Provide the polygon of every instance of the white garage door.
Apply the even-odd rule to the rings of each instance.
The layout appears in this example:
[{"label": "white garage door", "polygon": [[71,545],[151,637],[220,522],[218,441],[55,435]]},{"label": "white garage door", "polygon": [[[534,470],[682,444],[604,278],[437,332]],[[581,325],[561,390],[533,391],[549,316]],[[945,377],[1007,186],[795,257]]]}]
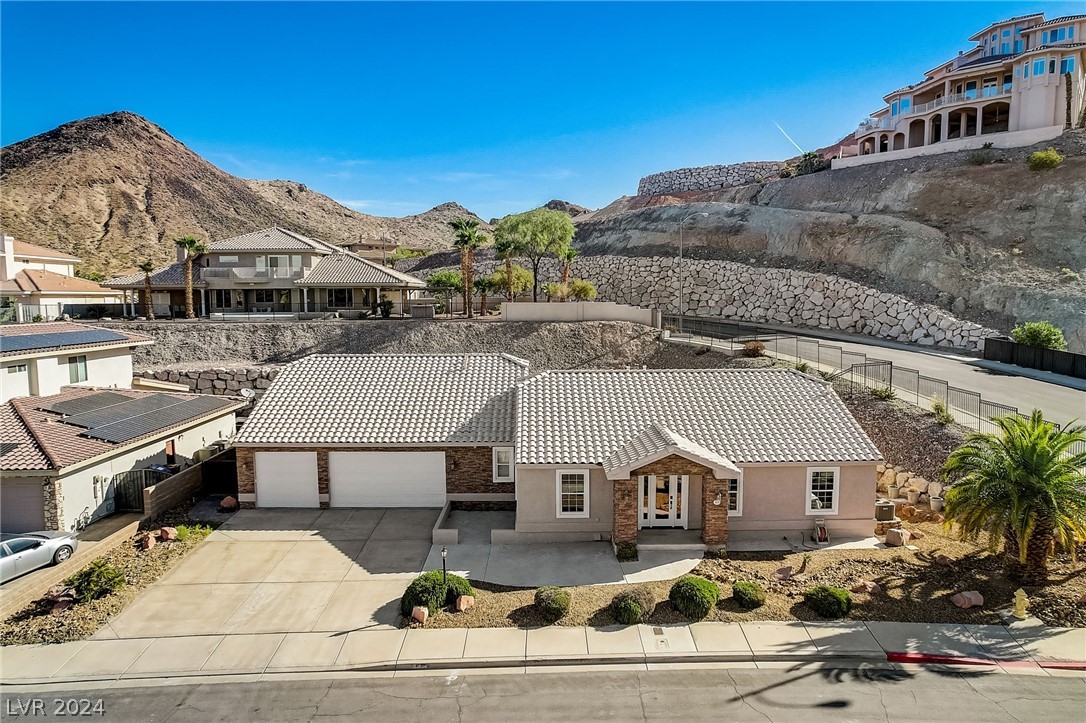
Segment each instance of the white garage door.
[{"label": "white garage door", "polygon": [[317,475],[317,452],[256,452],[254,463],[256,503],[257,507],[319,507]]},{"label": "white garage door", "polygon": [[445,501],[445,452],[330,452],[329,457],[329,479],[330,507],[441,507]]},{"label": "white garage door", "polygon": [[21,480],[5,479],[0,486],[0,531],[11,533],[37,531],[44,529],[43,486],[41,480]]}]

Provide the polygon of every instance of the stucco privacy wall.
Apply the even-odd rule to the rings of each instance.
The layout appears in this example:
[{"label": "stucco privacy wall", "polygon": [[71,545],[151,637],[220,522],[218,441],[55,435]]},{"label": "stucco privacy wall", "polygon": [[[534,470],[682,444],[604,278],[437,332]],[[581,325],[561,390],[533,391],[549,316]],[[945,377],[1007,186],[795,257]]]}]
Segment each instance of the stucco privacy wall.
[{"label": "stucco privacy wall", "polygon": [[641,179],[638,186],[638,195],[652,195],[690,191],[709,190],[747,185],[778,177],[785,163],[776,161],[761,161],[678,169],[652,174]]},{"label": "stucco privacy wall", "polygon": [[[790,269],[757,267],[729,261],[685,259],[684,263],[684,313],[740,321],[789,325],[845,331],[928,346],[944,346],[976,351],[983,349],[983,339],[999,332],[959,318],[938,308],[921,305],[899,295],[881,291],[838,276]],[[666,313],[678,313],[679,267],[675,257],[630,257],[605,255],[578,257],[572,275],[595,282],[600,299],[662,310]],[[546,258],[540,268],[541,282],[559,278],[560,269],[556,260]],[[492,260],[476,264],[477,275],[491,273],[496,265]],[[438,269],[425,269],[424,277]]]}]

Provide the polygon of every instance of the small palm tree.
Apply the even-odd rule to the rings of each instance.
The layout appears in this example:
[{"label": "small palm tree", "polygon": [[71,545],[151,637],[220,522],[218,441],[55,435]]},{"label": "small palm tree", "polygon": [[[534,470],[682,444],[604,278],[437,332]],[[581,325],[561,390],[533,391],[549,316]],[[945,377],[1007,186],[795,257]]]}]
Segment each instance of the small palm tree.
[{"label": "small palm tree", "polygon": [[460,251],[461,259],[461,270],[464,288],[463,292],[467,318],[473,318],[473,311],[471,301],[474,287],[473,274],[474,251],[484,245],[489,238],[478,230],[479,220],[461,217],[451,220],[448,225],[454,230],[454,246]]},{"label": "small palm tree", "polygon": [[487,276],[483,276],[478,278],[474,279],[473,284],[474,290],[481,296],[481,315],[485,316],[487,313],[487,296],[496,290],[496,285],[492,277]]},{"label": "small palm tree", "polygon": [[138,269],[144,273],[144,288],[143,292],[144,300],[145,317],[149,320],[154,320],[155,318],[152,301],[152,286],[151,275],[154,271],[155,267],[152,261],[148,260],[139,264]]},{"label": "small palm tree", "polygon": [[568,287],[569,283],[569,279],[572,263],[579,253],[574,247],[567,247],[560,257],[563,264],[562,278],[561,285]]},{"label": "small palm tree", "polygon": [[504,259],[506,272],[505,276],[506,284],[506,294],[508,301],[512,302],[514,298],[512,286],[513,280],[512,258],[516,249],[516,241],[513,237],[496,234],[494,248],[496,253]]},{"label": "small palm tree", "polygon": [[1002,540],[1004,547],[1004,567],[1008,576],[1024,584],[1043,584],[1047,579],[1047,562],[1054,545],[1074,552],[1075,545],[1086,537],[1086,452],[1072,450],[1086,443],[1086,425],[1069,424],[1061,427],[1045,421],[1040,410],[1035,410],[1028,419],[1014,415],[995,419],[1000,434],[974,432],[969,434],[963,444],[951,453],[944,467],[944,475],[958,479],[945,494],[947,524],[957,522],[963,539],[975,541],[985,534],[990,550],[995,551]]},{"label": "small palm tree", "polygon": [[202,241],[191,235],[187,235],[175,240],[175,245],[185,251],[185,304],[186,318],[191,319],[195,318],[193,299],[193,279],[192,274],[194,257],[208,252],[208,246]]}]

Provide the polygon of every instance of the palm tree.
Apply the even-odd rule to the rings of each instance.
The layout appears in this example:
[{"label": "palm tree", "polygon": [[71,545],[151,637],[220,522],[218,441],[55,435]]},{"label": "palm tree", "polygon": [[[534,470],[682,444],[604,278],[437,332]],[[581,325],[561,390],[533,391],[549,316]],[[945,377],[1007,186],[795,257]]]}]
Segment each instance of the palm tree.
[{"label": "palm tree", "polygon": [[461,217],[452,220],[448,224],[454,231],[454,245],[460,252],[466,314],[468,318],[473,318],[473,313],[471,301],[473,288],[473,263],[474,251],[485,244],[487,237],[478,230],[479,220]]},{"label": "palm tree", "polygon": [[494,280],[488,276],[483,276],[478,278],[474,279],[473,285],[474,289],[481,297],[481,315],[485,316],[487,313],[487,296],[497,289]]},{"label": "palm tree", "polygon": [[[563,264],[562,279],[562,285],[568,289],[570,272],[573,261],[578,256],[578,251],[572,247],[568,247],[559,257]],[[566,299],[562,298],[564,302]]]},{"label": "palm tree", "polygon": [[947,524],[957,522],[963,539],[974,541],[986,534],[989,548],[994,552],[1002,539],[1004,547],[1004,568],[1009,577],[1028,585],[1043,584],[1047,578],[1047,561],[1054,545],[1074,552],[1075,545],[1086,537],[1086,451],[1073,451],[1086,447],[1086,425],[1068,424],[1062,427],[1045,421],[1040,410],[1035,410],[1028,419],[1013,415],[994,419],[1000,434],[971,432],[962,445],[951,453],[944,467],[944,474],[956,481],[945,494]]},{"label": "palm tree", "polygon": [[208,252],[208,246],[202,241],[191,235],[187,235],[175,240],[175,245],[185,251],[185,304],[186,318],[191,319],[195,318],[193,302],[193,280],[192,276],[193,260],[196,256]]},{"label": "palm tree", "polygon": [[512,263],[512,258],[516,248],[516,241],[514,237],[509,236],[496,233],[494,247],[496,253],[504,259],[506,271],[505,279],[506,281],[506,295],[509,302],[514,300],[514,295],[512,289],[513,278]]},{"label": "palm tree", "polygon": [[138,268],[145,274],[143,295],[144,299],[145,317],[152,322],[155,318],[152,301],[152,286],[151,275],[154,271],[155,267],[152,261],[148,260],[139,264]]}]

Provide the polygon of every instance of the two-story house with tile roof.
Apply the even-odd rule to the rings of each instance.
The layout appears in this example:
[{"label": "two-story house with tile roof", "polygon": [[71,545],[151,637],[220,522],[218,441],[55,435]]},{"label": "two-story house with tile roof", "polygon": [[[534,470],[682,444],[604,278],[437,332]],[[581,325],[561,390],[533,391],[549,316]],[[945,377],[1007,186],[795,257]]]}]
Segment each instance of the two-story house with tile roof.
[{"label": "two-story house with tile roof", "polygon": [[883,99],[886,105],[870,115],[855,132],[859,156],[834,160],[835,169],[885,160],[981,147],[986,142],[998,147],[1024,146],[1056,138],[1064,129],[1079,125],[1084,109],[1084,61],[1086,57],[1086,14],[1046,19],[1043,12],[1009,18],[990,24],[968,39],[976,45],[927,71],[922,80],[890,92]]},{"label": "two-story house with tile roof", "polygon": [[[337,246],[278,227],[270,228],[211,242],[208,252],[193,260],[194,307],[199,317],[224,318],[238,314],[252,315],[271,314],[278,316],[337,312],[341,317],[352,318],[371,313],[383,296],[401,306],[411,291],[426,288],[421,280],[369,260]],[[183,316],[185,280],[183,252],[179,250],[178,262],[154,271],[151,276],[153,305],[157,316]],[[106,285],[125,292],[130,314],[143,314],[144,273],[136,273],[109,280]]]},{"label": "two-story house with tile roof", "polygon": [[7,312],[6,318],[0,315],[0,321],[31,321],[38,317],[49,321],[63,315],[84,315],[104,305],[106,313],[116,313],[121,294],[111,289],[104,288],[96,282],[75,276],[75,266],[81,259],[59,251],[19,241],[5,234],[0,234],[0,294]]}]

